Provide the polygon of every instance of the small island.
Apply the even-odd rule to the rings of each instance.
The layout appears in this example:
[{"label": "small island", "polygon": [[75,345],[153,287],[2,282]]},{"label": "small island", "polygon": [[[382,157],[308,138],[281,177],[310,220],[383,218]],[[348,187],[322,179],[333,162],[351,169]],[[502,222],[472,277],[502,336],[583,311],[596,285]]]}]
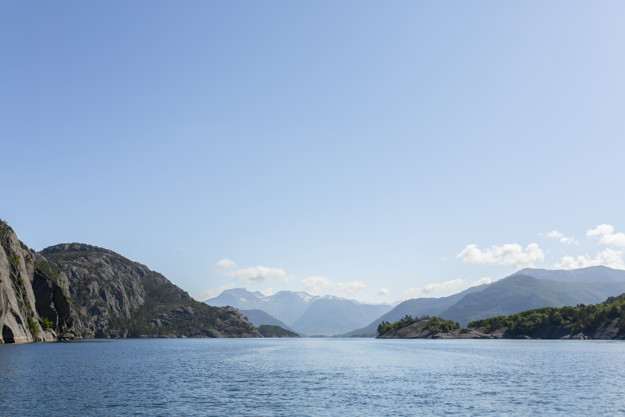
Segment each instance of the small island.
[{"label": "small island", "polygon": [[427,316],[414,318],[409,315],[394,323],[383,322],[378,325],[378,339],[410,339],[419,338],[442,339],[602,339],[606,340],[625,339],[625,294],[615,297],[609,297],[605,302],[594,305],[563,306],[558,308],[548,307],[530,310],[507,316],[499,316],[470,322],[466,328],[462,328],[459,323],[436,317]]},{"label": "small island", "polygon": [[294,332],[275,325],[260,325],[257,329],[261,335],[265,338],[298,338],[301,336]]}]

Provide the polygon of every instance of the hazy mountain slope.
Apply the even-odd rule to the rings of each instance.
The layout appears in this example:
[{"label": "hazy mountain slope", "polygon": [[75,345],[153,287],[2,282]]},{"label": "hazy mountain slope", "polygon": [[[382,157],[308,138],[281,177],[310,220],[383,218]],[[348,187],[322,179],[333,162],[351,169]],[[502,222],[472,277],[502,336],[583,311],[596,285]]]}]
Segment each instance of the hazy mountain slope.
[{"label": "hazy mountain slope", "polygon": [[266,296],[259,292],[251,292],[243,288],[224,290],[220,295],[214,298],[204,301],[206,304],[214,306],[231,306],[243,310],[260,310],[282,321],[290,326],[305,312],[311,302],[318,298],[302,292],[281,291],[270,296]]},{"label": "hazy mountain slope", "polygon": [[378,305],[364,304],[351,300],[335,297],[327,296],[313,301],[306,311],[291,327],[296,331],[308,335],[324,335],[329,336],[342,334],[356,327],[359,327],[389,310],[392,307],[388,305]]},{"label": "hazy mountain slope", "polygon": [[255,309],[250,310],[240,310],[243,315],[257,328],[262,325],[278,326],[284,329],[288,330],[293,331],[290,327],[278,319],[261,310]]},{"label": "hazy mountain slope", "polygon": [[466,295],[483,289],[486,285],[472,287],[461,292],[450,296],[437,298],[422,298],[406,300],[380,317],[378,317],[366,326],[349,332],[344,336],[351,337],[376,337],[378,324],[384,321],[392,323],[397,321],[408,315],[415,317],[425,316],[423,315],[435,316],[450,307],[461,299]]},{"label": "hazy mountain slope", "polygon": [[281,291],[266,298],[266,302],[272,304],[272,310],[260,309],[267,312],[277,318],[283,321],[290,326],[297,330],[293,325],[305,312],[313,302],[319,298],[319,296],[315,296],[302,292]]},{"label": "hazy mountain slope", "polygon": [[589,304],[600,302],[608,297],[625,292],[625,282],[559,282],[522,275],[512,275],[487,286],[480,291],[465,295],[461,300],[438,314],[442,318],[457,321],[466,326],[469,321],[503,315],[508,315],[527,310],[544,307],[558,307],[566,305]]},{"label": "hazy mountain slope", "polygon": [[265,296],[259,292],[251,292],[243,288],[235,288],[233,289],[225,290],[217,297],[203,301],[207,304],[218,307],[232,306],[238,308],[239,305],[249,305],[250,309],[257,308],[257,307]]},{"label": "hazy mountain slope", "polygon": [[556,281],[594,281],[598,282],[619,281],[625,281],[625,270],[620,270],[602,266],[593,266],[572,270],[553,270],[525,268],[512,275],[524,275],[533,277],[539,279],[546,279]]}]

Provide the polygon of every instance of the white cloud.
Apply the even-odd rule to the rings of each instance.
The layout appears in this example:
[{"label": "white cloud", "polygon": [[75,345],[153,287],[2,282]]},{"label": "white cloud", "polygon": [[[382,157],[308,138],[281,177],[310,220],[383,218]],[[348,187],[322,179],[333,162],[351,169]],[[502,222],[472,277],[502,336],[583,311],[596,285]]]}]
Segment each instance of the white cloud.
[{"label": "white cloud", "polygon": [[386,296],[390,295],[390,291],[386,288],[380,288],[377,293],[378,295],[382,296]]},{"label": "white cloud", "polygon": [[249,284],[250,283],[257,283],[273,281],[289,282],[291,278],[284,269],[280,268],[267,267],[259,265],[259,266],[241,269],[224,271],[223,274],[243,283]]},{"label": "white cloud", "polygon": [[618,233],[614,233],[614,226],[606,224],[600,224],[595,229],[591,229],[587,231],[587,237],[599,237],[599,241],[601,244],[615,246],[625,247],[625,233],[620,232]]},{"label": "white cloud", "polygon": [[312,276],[300,281],[303,291],[304,291],[313,295],[319,295],[322,293],[346,296],[350,296],[362,290],[366,287],[361,281],[341,282],[333,282],[327,278],[322,276]]},{"label": "white cloud", "polygon": [[579,244],[579,241],[575,240],[572,236],[568,237],[566,236],[562,233],[556,230],[553,230],[544,235],[548,238],[554,239],[558,239],[560,243],[565,244]]},{"label": "white cloud", "polygon": [[352,295],[366,288],[365,284],[359,281],[350,281],[352,282],[338,283],[335,284],[336,288],[336,293],[346,295]]},{"label": "white cloud", "polygon": [[492,282],[491,277],[485,277],[473,282],[468,282],[463,279],[457,279],[448,281],[441,283],[430,283],[421,288],[408,288],[403,293],[406,298],[416,298],[422,295],[429,295],[433,293],[446,292],[455,292],[463,287],[466,288],[484,284],[488,284]]},{"label": "white cloud", "polygon": [[234,288],[234,284],[228,284],[226,285],[220,286],[220,287],[214,290],[208,290],[198,295],[198,296],[194,298],[199,301],[204,301],[208,299],[213,298],[219,295],[225,290]]},{"label": "white cloud", "polygon": [[419,288],[408,288],[402,293],[408,298],[415,298],[419,296],[422,292],[423,291]]},{"label": "white cloud", "polygon": [[275,290],[273,288],[269,287],[262,291],[261,292],[262,294],[266,296],[270,296],[274,294],[275,294]]},{"label": "white cloud", "polygon": [[215,266],[215,270],[219,272],[223,272],[230,269],[236,267],[236,263],[229,259],[225,258],[218,261]]},{"label": "white cloud", "polygon": [[548,232],[546,235],[547,238],[559,239],[564,237],[564,234],[556,230],[555,230]]},{"label": "white cloud", "polygon": [[493,282],[491,278],[489,277],[483,277],[474,283],[471,287],[485,284],[489,284]]},{"label": "white cloud", "polygon": [[475,244],[470,244],[456,256],[466,262],[481,264],[491,264],[512,266],[518,269],[529,267],[533,267],[535,262],[544,260],[544,254],[537,243],[530,243],[525,249],[519,244],[513,243],[500,246],[493,245],[486,249],[482,250]]},{"label": "white cloud", "polygon": [[443,291],[448,291],[456,289],[462,286],[466,282],[461,279],[456,279],[440,283],[430,283],[424,286],[421,290],[426,294],[437,293]]},{"label": "white cloud", "polygon": [[292,278],[292,276],[288,275],[284,269],[280,268],[266,267],[261,265],[254,267],[239,269],[234,269],[237,265],[234,261],[227,259],[222,259],[216,263],[215,268],[216,271],[237,281],[247,284],[274,281],[289,282]]},{"label": "white cloud", "polygon": [[603,265],[609,267],[617,269],[625,269],[625,263],[623,260],[624,251],[618,251],[608,248],[597,254],[593,259],[588,255],[581,255],[576,258],[571,256],[565,256],[561,258],[561,262],[555,264],[555,267],[559,269],[572,269],[583,268],[591,266]]},{"label": "white cloud", "polygon": [[312,276],[307,278],[300,281],[303,291],[314,295],[318,295],[322,290],[330,285],[330,281],[328,278],[321,276]]}]

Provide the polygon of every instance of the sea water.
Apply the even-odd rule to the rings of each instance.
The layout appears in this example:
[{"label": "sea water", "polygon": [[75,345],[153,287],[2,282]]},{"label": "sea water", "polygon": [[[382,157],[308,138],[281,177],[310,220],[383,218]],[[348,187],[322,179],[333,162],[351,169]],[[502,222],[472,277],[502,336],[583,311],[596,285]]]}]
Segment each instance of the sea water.
[{"label": "sea water", "polygon": [[464,415],[480,416],[529,415],[605,416],[625,415],[625,341],[457,340],[294,339],[140,339],[46,344],[0,345],[0,416],[115,416],[119,415],[158,416],[419,416]]}]

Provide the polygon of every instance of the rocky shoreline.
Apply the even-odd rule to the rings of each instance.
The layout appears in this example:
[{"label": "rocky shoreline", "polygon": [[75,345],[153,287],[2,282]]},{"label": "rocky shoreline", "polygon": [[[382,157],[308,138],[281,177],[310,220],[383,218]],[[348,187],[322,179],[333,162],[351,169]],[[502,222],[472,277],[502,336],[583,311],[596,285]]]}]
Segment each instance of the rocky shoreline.
[{"label": "rocky shoreline", "polygon": [[428,325],[429,319],[423,319],[397,330],[383,333],[377,336],[378,339],[546,339],[553,340],[557,339],[562,340],[625,340],[625,333],[621,331],[618,321],[614,320],[604,324],[593,331],[586,333],[582,332],[574,333],[572,325],[562,326],[551,326],[538,332],[530,334],[515,334],[511,332],[505,327],[498,328],[490,331],[485,327],[476,327],[462,328],[445,331],[440,331],[428,329]]}]

